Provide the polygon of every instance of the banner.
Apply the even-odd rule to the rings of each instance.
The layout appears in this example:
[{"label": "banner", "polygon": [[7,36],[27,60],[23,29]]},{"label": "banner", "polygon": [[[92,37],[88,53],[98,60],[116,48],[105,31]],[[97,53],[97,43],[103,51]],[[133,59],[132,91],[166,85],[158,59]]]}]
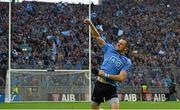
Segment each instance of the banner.
[{"label": "banner", "polygon": [[163,94],[154,93],[140,94],[125,94],[119,93],[121,94],[117,94],[119,95],[119,99],[122,101],[153,101],[157,102],[162,101],[166,101],[166,94],[161,93]]},{"label": "banner", "polygon": [[68,93],[70,94],[66,93],[61,93],[63,94],[59,93],[49,93],[48,96],[48,101],[85,101],[86,100],[85,95],[84,93],[74,94]]},{"label": "banner", "polygon": [[152,94],[146,93],[148,94],[143,94],[142,96],[142,100],[145,101],[153,101],[157,102],[162,101],[166,101],[166,95],[164,94],[158,94],[154,93],[156,94]]},{"label": "banner", "polygon": [[119,94],[119,99],[122,101],[136,101],[140,100],[140,95],[138,94]]}]

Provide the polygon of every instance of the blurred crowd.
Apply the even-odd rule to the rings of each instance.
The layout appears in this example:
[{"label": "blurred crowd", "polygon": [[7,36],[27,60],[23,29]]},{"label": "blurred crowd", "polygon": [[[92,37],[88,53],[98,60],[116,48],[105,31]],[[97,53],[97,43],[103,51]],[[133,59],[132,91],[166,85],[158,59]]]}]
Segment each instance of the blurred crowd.
[{"label": "blurred crowd", "polygon": [[88,5],[60,3],[53,3],[31,2],[24,2],[12,4],[12,62],[12,68],[31,69],[45,69],[49,68],[62,69],[73,69],[77,70],[84,69],[88,69],[89,62],[88,57],[89,57],[88,50],[88,28],[84,28],[83,22],[82,22],[84,18],[88,17]]},{"label": "blurred crowd", "polygon": [[6,71],[8,67],[8,34],[9,28],[8,30],[9,24],[9,16],[8,18],[9,12],[9,7],[8,3],[1,3],[0,1],[0,86],[4,86],[6,74]]},{"label": "blurred crowd", "polygon": [[[180,60],[180,32],[179,25],[180,9],[178,0],[122,0],[124,1],[116,0],[102,0],[102,5],[96,6],[92,6],[92,15],[91,13],[92,20],[101,34],[101,36],[105,41],[114,45],[116,44],[119,38],[124,37],[129,40],[130,44],[130,49],[129,47],[130,52],[128,53],[132,61],[133,66],[131,72],[131,79],[128,79],[127,83],[134,86],[139,85],[143,83],[147,83],[152,86],[169,86],[174,80],[178,81],[179,79],[175,79],[175,74],[179,74]],[[98,48],[97,44],[94,40],[92,43],[93,52],[94,52],[92,60],[93,65],[98,66],[102,61],[102,52],[100,48]]]}]

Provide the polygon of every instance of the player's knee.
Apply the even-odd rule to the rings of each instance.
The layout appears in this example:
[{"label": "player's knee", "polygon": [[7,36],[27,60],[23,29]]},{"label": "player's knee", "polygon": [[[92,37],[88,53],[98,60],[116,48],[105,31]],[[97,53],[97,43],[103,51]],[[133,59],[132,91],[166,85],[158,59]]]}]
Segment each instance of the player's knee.
[{"label": "player's knee", "polygon": [[117,98],[113,98],[108,101],[108,102],[111,107],[111,108],[118,109],[119,107],[119,99]]},{"label": "player's knee", "polygon": [[92,108],[97,108],[95,109],[99,108],[100,105],[101,104],[94,101],[91,101],[91,104]]},{"label": "player's knee", "polygon": [[111,110],[118,110],[119,108],[119,104],[115,103],[114,102],[111,106]]}]

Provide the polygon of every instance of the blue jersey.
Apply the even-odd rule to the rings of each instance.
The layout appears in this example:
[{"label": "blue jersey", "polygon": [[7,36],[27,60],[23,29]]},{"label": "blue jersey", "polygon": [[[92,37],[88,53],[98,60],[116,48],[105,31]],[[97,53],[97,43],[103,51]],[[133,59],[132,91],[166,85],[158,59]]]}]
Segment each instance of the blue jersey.
[{"label": "blue jersey", "polygon": [[[131,60],[129,59],[125,56],[120,54],[111,44],[105,43],[102,48],[103,49],[104,57],[103,62],[101,66],[101,71],[102,69],[105,73],[110,74],[117,75],[121,72],[120,71],[124,70],[126,71],[130,68],[131,64]],[[116,81],[106,78],[103,78],[107,81],[106,82],[114,86],[117,86],[117,82],[118,83],[120,82]]]}]

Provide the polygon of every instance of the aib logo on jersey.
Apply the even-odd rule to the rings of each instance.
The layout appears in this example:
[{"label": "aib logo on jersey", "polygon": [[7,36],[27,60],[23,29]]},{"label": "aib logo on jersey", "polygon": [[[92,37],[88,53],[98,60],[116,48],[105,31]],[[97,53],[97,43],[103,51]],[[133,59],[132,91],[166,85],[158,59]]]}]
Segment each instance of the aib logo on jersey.
[{"label": "aib logo on jersey", "polygon": [[120,70],[123,64],[123,62],[118,58],[114,56],[111,56],[110,60],[109,58],[110,63],[113,63],[118,70]]}]

